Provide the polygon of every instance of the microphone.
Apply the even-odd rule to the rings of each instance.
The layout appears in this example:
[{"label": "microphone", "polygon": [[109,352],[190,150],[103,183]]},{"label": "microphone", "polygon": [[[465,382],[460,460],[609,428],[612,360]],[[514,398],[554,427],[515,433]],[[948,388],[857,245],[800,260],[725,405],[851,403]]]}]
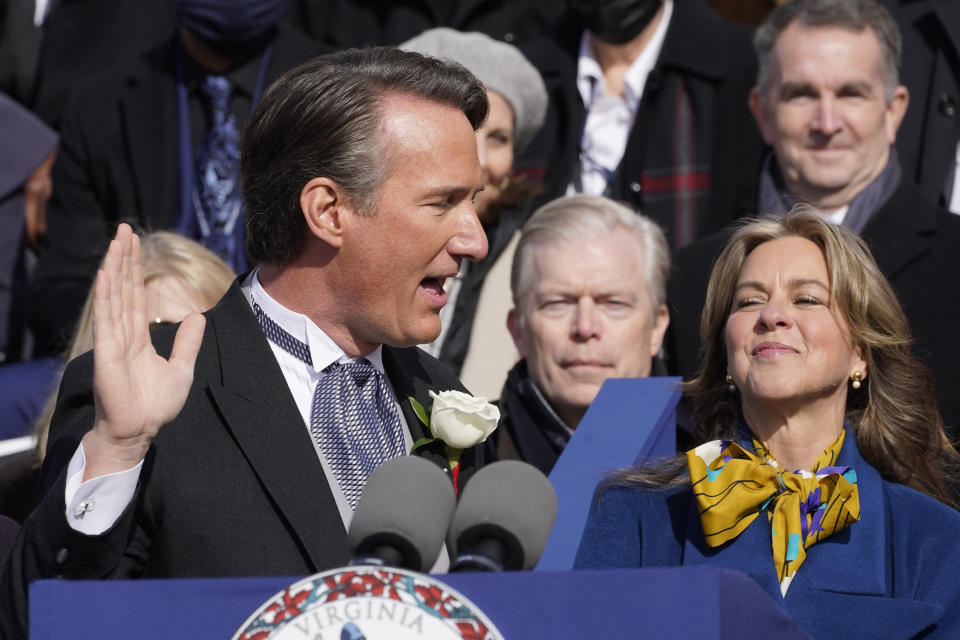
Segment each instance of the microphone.
[{"label": "microphone", "polygon": [[447,540],[448,548],[452,556],[457,557],[450,572],[471,571],[529,570],[535,566],[543,551],[556,516],[557,498],[552,485],[538,469],[524,462],[509,460],[494,463],[481,468],[462,490]]},{"label": "microphone", "polygon": [[437,560],[456,504],[456,499],[451,481],[439,467],[425,459],[414,456],[403,456],[386,461],[371,474],[360,498],[348,531],[348,542],[353,554],[352,565],[392,566],[420,572],[428,571]]}]

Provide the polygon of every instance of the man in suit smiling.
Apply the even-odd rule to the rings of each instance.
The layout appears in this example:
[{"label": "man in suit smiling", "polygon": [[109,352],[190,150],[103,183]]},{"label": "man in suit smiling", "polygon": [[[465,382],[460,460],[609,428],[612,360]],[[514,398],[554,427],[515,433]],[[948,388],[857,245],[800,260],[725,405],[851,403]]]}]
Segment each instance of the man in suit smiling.
[{"label": "man in suit smiling", "polygon": [[[36,577],[148,577],[305,574],[344,564],[349,558],[345,530],[366,476],[356,470],[366,456],[402,456],[424,433],[409,399],[430,405],[429,390],[463,389],[450,371],[413,345],[433,340],[440,331],[439,312],[445,302],[442,281],[457,274],[461,259],[481,259],[488,248],[472,202],[483,181],[473,134],[487,114],[483,85],[466,71],[410,53],[374,48],[320,57],[287,73],[266,91],[245,132],[242,168],[249,252],[259,266],[241,278],[211,312],[148,336],[138,286],[138,241],[121,225],[98,281],[95,355],[79,358],[66,372],[45,466],[46,494],[5,569],[1,589],[5,611],[24,611],[25,584]],[[459,482],[481,463],[479,446],[462,453]],[[416,451],[447,468],[442,441]],[[355,382],[362,400],[344,390]]]}]

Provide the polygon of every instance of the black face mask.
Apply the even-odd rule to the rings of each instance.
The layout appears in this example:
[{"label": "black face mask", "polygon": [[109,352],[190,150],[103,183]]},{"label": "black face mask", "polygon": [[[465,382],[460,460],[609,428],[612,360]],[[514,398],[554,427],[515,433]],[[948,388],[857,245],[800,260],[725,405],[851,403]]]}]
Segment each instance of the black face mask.
[{"label": "black face mask", "polygon": [[271,31],[287,7],[287,0],[176,0],[175,17],[178,23],[219,51],[229,53],[244,49],[249,45]]},{"label": "black face mask", "polygon": [[579,18],[584,27],[599,39],[612,44],[623,44],[635,38],[652,20],[662,5],[662,0],[568,0],[569,6]]}]

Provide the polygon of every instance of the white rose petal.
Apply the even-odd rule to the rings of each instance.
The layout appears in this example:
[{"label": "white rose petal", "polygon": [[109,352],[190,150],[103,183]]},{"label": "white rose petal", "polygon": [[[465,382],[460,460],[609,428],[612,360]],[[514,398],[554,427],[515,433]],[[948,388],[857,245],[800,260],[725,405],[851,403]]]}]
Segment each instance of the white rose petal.
[{"label": "white rose petal", "polygon": [[430,428],[432,437],[438,438],[451,447],[458,449],[465,449],[483,442],[496,429],[500,415],[498,408],[487,402],[485,398],[472,396],[463,392],[450,390],[439,393],[428,392],[434,400],[431,411]]}]

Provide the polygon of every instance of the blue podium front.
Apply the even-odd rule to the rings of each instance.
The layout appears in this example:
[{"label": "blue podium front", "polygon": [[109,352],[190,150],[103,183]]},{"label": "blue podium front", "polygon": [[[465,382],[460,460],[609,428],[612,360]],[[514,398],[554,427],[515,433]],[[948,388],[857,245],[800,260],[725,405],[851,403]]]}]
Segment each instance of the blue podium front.
[{"label": "blue podium front", "polygon": [[[705,567],[693,568],[479,574],[450,574],[436,577],[480,607],[505,638],[694,638],[701,640],[728,638],[768,638],[789,639],[809,637],[746,575],[732,571]],[[259,605],[298,579],[289,577],[266,578],[185,579],[122,581],[39,581],[30,586],[30,638],[34,640],[101,640],[105,638],[136,638],[140,640],[179,638],[230,638]]]}]

